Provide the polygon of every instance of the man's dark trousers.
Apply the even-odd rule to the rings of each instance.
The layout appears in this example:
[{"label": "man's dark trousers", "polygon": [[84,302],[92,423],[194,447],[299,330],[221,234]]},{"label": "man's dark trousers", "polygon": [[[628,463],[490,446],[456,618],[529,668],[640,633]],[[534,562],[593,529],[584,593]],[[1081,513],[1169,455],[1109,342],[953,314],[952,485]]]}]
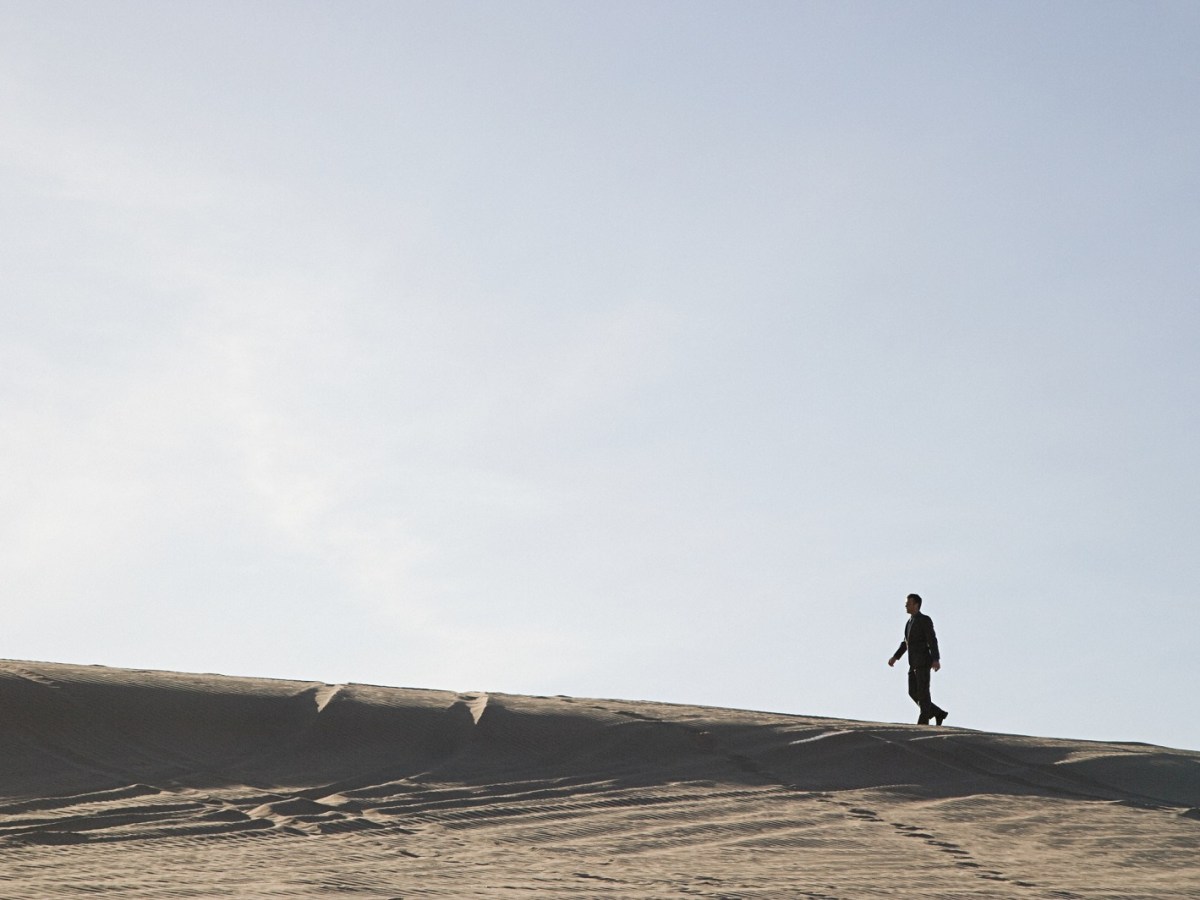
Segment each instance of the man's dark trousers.
[{"label": "man's dark trousers", "polygon": [[908,689],[909,695],[918,705],[920,709],[918,724],[928,724],[931,718],[939,719],[945,718],[946,714],[942,709],[932,702],[930,694],[931,674],[931,667],[927,666],[919,667],[910,665],[908,677]]}]

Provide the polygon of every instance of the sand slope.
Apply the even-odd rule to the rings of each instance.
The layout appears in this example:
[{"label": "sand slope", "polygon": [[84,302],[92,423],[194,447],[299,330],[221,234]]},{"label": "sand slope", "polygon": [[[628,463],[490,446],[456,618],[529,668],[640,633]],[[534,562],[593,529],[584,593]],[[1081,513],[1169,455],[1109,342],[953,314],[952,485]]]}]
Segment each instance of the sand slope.
[{"label": "sand slope", "polygon": [[561,897],[855,898],[860,897],[1065,898],[1200,897],[1200,753],[1140,745],[1092,743],[638,702],[473,694],[125,670],[5,661],[0,664],[0,899],[45,898],[103,892],[122,897]]}]

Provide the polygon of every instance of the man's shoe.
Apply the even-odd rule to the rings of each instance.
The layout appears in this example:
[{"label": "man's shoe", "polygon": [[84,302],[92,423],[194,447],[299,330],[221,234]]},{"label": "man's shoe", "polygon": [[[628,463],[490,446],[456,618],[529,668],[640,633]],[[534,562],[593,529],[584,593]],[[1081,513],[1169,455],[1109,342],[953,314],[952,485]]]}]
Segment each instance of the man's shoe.
[{"label": "man's shoe", "polygon": [[948,715],[948,712],[942,711],[939,715],[935,716],[936,725],[941,726]]},{"label": "man's shoe", "polygon": [[923,717],[918,720],[917,725],[929,725],[929,719]]}]

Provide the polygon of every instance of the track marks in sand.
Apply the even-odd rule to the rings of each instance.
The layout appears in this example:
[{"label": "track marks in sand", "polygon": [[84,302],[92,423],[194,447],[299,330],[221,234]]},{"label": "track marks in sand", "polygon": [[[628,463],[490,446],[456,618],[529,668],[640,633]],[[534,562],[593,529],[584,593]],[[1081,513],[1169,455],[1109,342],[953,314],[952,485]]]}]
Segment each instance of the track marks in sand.
[{"label": "track marks in sand", "polygon": [[257,822],[243,812],[233,807],[189,799],[152,788],[148,794],[142,785],[127,789],[80,797],[63,798],[56,807],[46,800],[37,804],[36,815],[22,815],[7,806],[0,815],[0,842],[11,844],[47,843],[76,843],[143,839],[153,837],[206,834],[222,834],[271,827],[271,823]]},{"label": "track marks in sand", "polygon": [[845,807],[847,815],[860,821],[887,827],[898,837],[920,841],[931,850],[948,856],[954,865],[985,881],[1002,882],[1016,888],[1028,889],[1037,888],[1037,884],[1026,880],[1010,877],[994,868],[988,868],[976,860],[972,853],[956,842],[939,838],[932,829],[899,821],[889,821],[874,810],[838,800],[832,800],[838,805]]},{"label": "track marks in sand", "polygon": [[[931,851],[945,856],[950,864],[983,881],[1005,884],[1012,889],[1035,889],[1039,886],[1029,880],[1011,877],[994,867],[989,867],[975,859],[972,853],[956,842],[943,839],[926,829],[899,821],[891,821],[869,808],[839,799],[836,793],[804,791],[785,774],[759,759],[726,747],[711,731],[626,710],[617,714],[644,721],[653,721],[687,731],[699,747],[722,758],[738,771],[778,785],[786,791],[802,794],[811,802],[835,807],[847,818],[883,828],[900,838],[920,841]],[[759,816],[755,822],[760,833],[752,840],[755,846],[791,846],[802,848],[814,838],[799,828],[796,834],[788,834],[784,823],[769,821]],[[845,730],[830,730],[789,741],[789,747],[849,735]],[[723,820],[720,824],[723,839],[729,840],[737,827]],[[975,767],[955,759],[950,766],[975,769]],[[891,745],[897,741],[880,738]],[[946,765],[946,759],[937,761]],[[914,747],[922,755],[928,755]]]},{"label": "track marks in sand", "polygon": [[377,820],[347,812],[337,807],[301,797],[288,797],[263,804],[248,811],[247,815],[253,820],[269,822],[271,827],[291,833],[330,834],[384,828],[383,824]]},{"label": "track marks in sand", "polygon": [[0,844],[101,843],[193,836],[233,836],[249,832],[272,832],[295,835],[332,834],[383,828],[385,824],[370,816],[289,794],[263,794],[253,789],[234,790],[222,798],[186,788],[178,791],[133,784],[126,788],[75,796],[10,804],[0,807]]}]

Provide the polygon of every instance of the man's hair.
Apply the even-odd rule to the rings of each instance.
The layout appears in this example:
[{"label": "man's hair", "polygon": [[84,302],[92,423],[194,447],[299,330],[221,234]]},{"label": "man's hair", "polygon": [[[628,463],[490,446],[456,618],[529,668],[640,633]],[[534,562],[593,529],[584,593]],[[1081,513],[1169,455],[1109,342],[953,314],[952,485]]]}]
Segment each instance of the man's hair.
[{"label": "man's hair", "polygon": [[910,593],[907,597],[907,599],[914,601],[918,609],[921,608],[922,603],[922,599],[919,595],[914,593]]}]

